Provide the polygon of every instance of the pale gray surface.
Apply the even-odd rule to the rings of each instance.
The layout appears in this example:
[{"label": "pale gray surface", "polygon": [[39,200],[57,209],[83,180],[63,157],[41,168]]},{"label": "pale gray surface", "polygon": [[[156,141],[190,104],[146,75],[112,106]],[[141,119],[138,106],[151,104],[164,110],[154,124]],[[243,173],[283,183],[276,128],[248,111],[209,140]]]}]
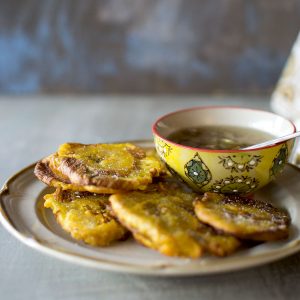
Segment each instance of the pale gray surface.
[{"label": "pale gray surface", "polygon": [[[186,278],[158,278],[127,275],[89,269],[70,264],[41,254],[23,245],[0,227],[0,299],[41,299],[45,300],[52,299],[133,299],[198,299],[244,299],[300,299],[300,254],[294,255],[281,261],[257,268],[220,275]],[[55,150],[59,144],[68,141],[75,141],[88,143],[151,138],[151,123],[160,115],[180,108],[201,105],[236,105],[264,109],[269,109],[268,99],[237,97],[205,97],[168,97],[164,98],[130,97],[87,97],[77,98],[65,97],[45,98],[0,98],[0,136],[1,140],[0,155],[0,178],[1,184],[11,175],[20,169]]]}]

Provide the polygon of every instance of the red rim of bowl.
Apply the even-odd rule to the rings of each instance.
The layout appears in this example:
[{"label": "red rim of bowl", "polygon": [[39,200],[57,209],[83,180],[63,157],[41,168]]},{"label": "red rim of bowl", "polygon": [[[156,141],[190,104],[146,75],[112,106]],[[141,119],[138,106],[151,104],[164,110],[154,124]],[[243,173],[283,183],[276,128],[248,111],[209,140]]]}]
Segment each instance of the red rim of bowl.
[{"label": "red rim of bowl", "polygon": [[271,112],[263,110],[233,106],[197,106],[199,107],[194,107],[183,109],[168,113],[160,117],[154,122],[152,126],[152,130],[153,134],[166,141],[174,145],[189,149],[196,151],[208,152],[217,153],[221,152],[228,153],[251,152],[264,149],[271,148],[275,146],[280,145],[286,142],[286,141],[273,144],[272,145],[258,148],[245,150],[242,149],[238,150],[220,150],[214,149],[198,148],[182,145],[174,142],[160,135],[157,130],[157,124],[163,120],[165,118],[178,113],[186,112],[194,110],[211,109],[234,109],[247,110],[261,112],[270,114],[274,116],[279,117],[287,121],[291,124],[293,128],[293,132],[291,133],[296,133],[296,128],[295,124],[291,121],[281,116]]}]

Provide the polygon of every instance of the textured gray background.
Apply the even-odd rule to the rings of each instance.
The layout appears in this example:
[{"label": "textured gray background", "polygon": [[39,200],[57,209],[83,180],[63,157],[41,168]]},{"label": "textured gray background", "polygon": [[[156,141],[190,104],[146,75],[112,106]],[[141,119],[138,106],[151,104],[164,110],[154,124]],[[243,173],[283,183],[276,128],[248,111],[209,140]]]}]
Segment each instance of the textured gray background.
[{"label": "textured gray background", "polygon": [[[127,275],[89,269],[67,263],[39,253],[22,244],[5,231],[0,224],[0,300],[40,300],[61,299],[68,300],[105,299],[140,300],[146,299],[187,300],[212,300],[219,299],[268,300],[299,299],[300,291],[300,254],[257,268],[220,275],[186,278],[158,278]],[[96,97],[92,98],[84,96],[75,98],[59,97],[50,98],[40,97],[14,98],[0,97],[0,183],[2,184],[6,178],[32,162],[55,151],[59,144],[68,141],[74,141],[90,143],[134,139],[151,138],[150,126],[157,117],[167,112],[189,106],[226,104],[268,109],[269,103],[264,98],[184,97],[161,98],[149,97]]]},{"label": "textured gray background", "polygon": [[0,93],[99,93],[212,93],[219,92],[268,93],[274,86],[300,27],[300,0],[108,0],[21,0],[0,0]]}]

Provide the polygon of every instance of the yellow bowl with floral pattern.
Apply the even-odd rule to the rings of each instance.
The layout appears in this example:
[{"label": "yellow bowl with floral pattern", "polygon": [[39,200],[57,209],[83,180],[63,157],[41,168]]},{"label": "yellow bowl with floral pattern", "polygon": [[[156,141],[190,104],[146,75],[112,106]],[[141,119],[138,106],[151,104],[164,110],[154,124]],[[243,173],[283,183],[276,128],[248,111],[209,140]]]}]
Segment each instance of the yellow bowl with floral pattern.
[{"label": "yellow bowl with floral pattern", "polygon": [[294,139],[266,147],[259,148],[254,150],[214,150],[199,148],[195,148],[178,144],[168,139],[168,136],[179,129],[201,126],[235,126],[260,130],[277,137],[283,136],[295,132],[296,128],[292,122],[278,115],[265,111],[233,107],[198,107],[178,111],[165,115],[157,120],[153,126],[154,140],[157,152],[161,158],[166,164],[171,173],[185,181],[190,187],[199,192],[205,192],[209,191],[218,193],[245,194],[251,193],[259,189],[267,184],[274,179],[276,175],[282,171],[292,151],[294,143]]}]

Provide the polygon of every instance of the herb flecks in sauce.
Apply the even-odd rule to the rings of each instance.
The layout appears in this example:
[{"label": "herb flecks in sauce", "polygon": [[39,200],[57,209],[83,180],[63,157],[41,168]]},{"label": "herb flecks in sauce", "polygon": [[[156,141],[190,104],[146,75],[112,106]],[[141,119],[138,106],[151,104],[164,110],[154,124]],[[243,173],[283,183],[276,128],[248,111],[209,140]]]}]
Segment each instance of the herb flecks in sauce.
[{"label": "herb flecks in sauce", "polygon": [[193,127],[181,129],[172,133],[168,137],[168,139],[176,143],[183,145],[197,148],[201,148],[217,150],[236,150],[269,140],[275,137],[270,134],[256,129],[231,126],[204,126],[202,127]]}]

